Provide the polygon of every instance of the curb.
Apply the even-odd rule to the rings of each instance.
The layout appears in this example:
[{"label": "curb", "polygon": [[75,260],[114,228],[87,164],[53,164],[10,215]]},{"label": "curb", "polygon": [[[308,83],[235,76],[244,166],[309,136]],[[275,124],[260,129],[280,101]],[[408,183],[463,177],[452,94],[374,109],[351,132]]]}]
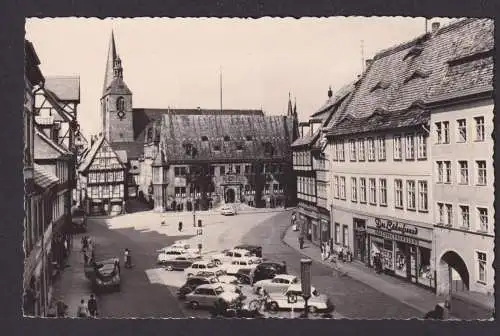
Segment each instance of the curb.
[{"label": "curb", "polygon": [[316,262],[324,265],[341,274],[342,275],[364,284],[379,292],[388,296],[406,305],[415,310],[425,314],[428,312],[428,309],[423,309],[411,303],[409,303],[395,296],[381,291],[368,282],[363,280],[357,279],[348,273],[343,271],[336,267],[332,266],[332,264],[325,262],[321,260],[315,260],[307,255],[299,249],[287,243],[284,239],[291,227],[287,227],[280,236],[282,243],[298,252],[304,256]]}]

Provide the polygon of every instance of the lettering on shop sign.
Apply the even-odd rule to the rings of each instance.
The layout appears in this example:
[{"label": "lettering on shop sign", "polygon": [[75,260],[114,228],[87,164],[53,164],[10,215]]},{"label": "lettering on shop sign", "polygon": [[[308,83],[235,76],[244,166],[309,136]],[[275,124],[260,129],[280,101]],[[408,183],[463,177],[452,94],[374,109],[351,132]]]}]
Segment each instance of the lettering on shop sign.
[{"label": "lettering on shop sign", "polygon": [[379,218],[375,218],[375,222],[377,229],[382,229],[386,230],[390,232],[397,232],[403,234],[417,235],[418,233],[418,228],[414,226],[412,226],[402,223],[390,220],[384,220]]},{"label": "lettering on shop sign", "polygon": [[398,241],[406,243],[413,245],[419,245],[419,241],[416,239],[409,237],[397,234],[391,233],[377,229],[374,230],[375,235],[376,235],[383,238],[391,240]]}]

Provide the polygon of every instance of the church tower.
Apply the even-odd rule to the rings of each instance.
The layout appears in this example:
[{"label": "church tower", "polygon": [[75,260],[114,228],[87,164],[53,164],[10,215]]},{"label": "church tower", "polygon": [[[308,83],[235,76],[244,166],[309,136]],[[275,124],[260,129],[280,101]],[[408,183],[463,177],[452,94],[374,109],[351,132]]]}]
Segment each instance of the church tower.
[{"label": "church tower", "polygon": [[132,93],[123,80],[123,70],[121,60],[116,51],[115,41],[113,32],[112,31],[108,52],[101,104],[102,132],[109,143],[122,142],[133,142],[134,140],[132,113]]},{"label": "church tower", "polygon": [[292,136],[292,141],[295,141],[299,136],[299,131],[297,109],[296,99],[293,107],[292,109],[291,94],[289,93],[288,107],[287,112],[287,117],[292,119],[293,121]]}]

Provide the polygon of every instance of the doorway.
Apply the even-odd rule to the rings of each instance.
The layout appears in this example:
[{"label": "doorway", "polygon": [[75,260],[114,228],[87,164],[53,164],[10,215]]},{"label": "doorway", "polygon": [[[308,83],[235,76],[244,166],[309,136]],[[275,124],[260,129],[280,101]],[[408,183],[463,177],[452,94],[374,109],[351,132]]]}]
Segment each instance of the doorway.
[{"label": "doorway", "polygon": [[234,203],[235,201],[235,192],[233,188],[228,188],[225,193],[225,203]]},{"label": "doorway", "polygon": [[354,258],[362,262],[365,262],[366,257],[366,224],[365,220],[355,218],[353,219],[354,233]]}]

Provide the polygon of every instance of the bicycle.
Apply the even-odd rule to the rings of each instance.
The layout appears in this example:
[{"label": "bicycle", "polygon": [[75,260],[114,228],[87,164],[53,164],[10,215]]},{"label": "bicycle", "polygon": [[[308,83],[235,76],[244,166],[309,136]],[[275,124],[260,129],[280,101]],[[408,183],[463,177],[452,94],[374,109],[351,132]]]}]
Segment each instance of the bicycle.
[{"label": "bicycle", "polygon": [[261,311],[268,312],[274,314],[278,312],[278,310],[274,308],[269,305],[270,299],[270,298],[269,294],[265,291],[262,292],[264,293],[260,293],[258,298],[256,299],[251,300],[248,305],[250,311],[251,310]]}]

